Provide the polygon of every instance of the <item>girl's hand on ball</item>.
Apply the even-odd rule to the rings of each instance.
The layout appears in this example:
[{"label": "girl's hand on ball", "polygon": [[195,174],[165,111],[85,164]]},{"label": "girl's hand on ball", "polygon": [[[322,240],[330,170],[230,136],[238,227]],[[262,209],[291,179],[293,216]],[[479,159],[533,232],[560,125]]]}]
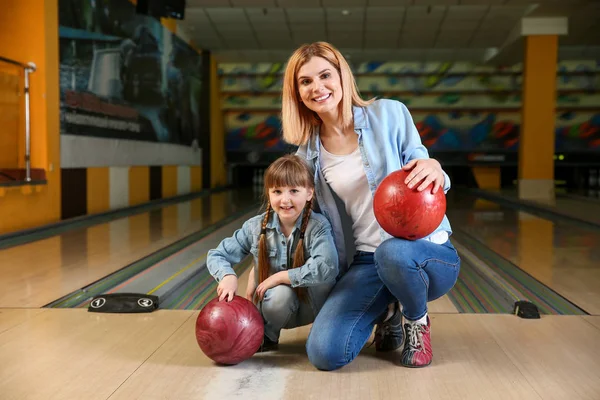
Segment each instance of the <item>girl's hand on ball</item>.
[{"label": "girl's hand on ball", "polygon": [[219,284],[217,288],[217,294],[219,297],[219,301],[226,299],[228,301],[232,301],[235,294],[237,290],[238,282],[238,278],[234,275],[226,275]]}]

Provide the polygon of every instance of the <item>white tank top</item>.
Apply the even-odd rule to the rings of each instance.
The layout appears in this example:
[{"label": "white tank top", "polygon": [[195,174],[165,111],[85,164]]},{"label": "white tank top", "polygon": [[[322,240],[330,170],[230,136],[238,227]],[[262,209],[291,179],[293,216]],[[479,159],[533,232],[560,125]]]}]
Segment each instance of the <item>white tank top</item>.
[{"label": "white tank top", "polygon": [[[381,243],[381,236],[379,232],[379,225],[374,215],[373,208],[373,199],[362,163],[359,147],[353,153],[346,155],[335,155],[328,152],[321,146],[320,158],[322,171],[326,181],[344,203],[346,212],[353,221],[352,229],[356,248],[360,251],[373,252]],[[437,244],[444,244],[449,238],[447,231],[439,231],[425,239]]]},{"label": "white tank top", "polygon": [[358,147],[353,153],[346,155],[335,155],[328,152],[321,145],[321,166],[325,180],[344,203],[346,212],[353,222],[352,226],[355,245],[358,251],[374,252],[381,242],[381,236],[379,232],[379,226],[373,212],[372,194],[371,194]]}]

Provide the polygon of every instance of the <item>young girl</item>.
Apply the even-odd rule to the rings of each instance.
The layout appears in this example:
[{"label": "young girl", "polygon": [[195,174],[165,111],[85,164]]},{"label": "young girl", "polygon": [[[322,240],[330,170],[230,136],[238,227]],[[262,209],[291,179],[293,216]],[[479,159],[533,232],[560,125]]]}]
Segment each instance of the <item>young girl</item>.
[{"label": "young girl", "polygon": [[220,301],[231,301],[237,290],[237,277],[232,267],[251,253],[258,268],[252,268],[245,297],[258,300],[258,307],[265,322],[265,338],[259,351],[277,350],[281,329],[289,329],[312,323],[325,301],[338,275],[338,256],[334,243],[330,224],[326,218],[312,210],[314,187],[313,178],[306,164],[296,155],[286,155],[273,162],[266,171],[264,177],[264,194],[268,203],[265,212],[248,220],[230,237],[223,240],[218,247],[208,252],[207,263],[210,274],[219,282],[217,292]]}]

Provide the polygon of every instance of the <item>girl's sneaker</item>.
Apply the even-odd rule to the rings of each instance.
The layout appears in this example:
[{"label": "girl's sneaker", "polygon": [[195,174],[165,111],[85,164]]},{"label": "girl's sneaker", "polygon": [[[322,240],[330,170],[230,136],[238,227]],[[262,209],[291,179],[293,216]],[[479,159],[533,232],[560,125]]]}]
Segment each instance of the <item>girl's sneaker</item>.
[{"label": "girl's sneaker", "polygon": [[258,353],[273,351],[278,350],[278,342],[273,341],[271,340],[265,335],[263,339],[263,342],[257,352]]}]

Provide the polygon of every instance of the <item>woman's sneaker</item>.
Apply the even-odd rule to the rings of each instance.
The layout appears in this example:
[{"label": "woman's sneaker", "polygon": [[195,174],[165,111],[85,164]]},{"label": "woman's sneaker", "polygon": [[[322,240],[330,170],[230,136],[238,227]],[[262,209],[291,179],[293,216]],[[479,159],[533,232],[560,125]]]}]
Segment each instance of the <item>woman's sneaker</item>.
[{"label": "woman's sneaker", "polygon": [[403,351],[401,357],[401,364],[407,367],[415,368],[428,366],[432,361],[433,356],[432,352],[430,330],[430,320],[427,316],[427,325],[415,322],[408,322],[404,324],[405,334],[406,339]]},{"label": "woman's sneaker", "polygon": [[394,313],[388,320],[378,324],[375,333],[375,339],[376,351],[385,352],[393,351],[401,347],[403,339],[402,316],[400,309],[399,303],[395,303],[394,309]]}]

